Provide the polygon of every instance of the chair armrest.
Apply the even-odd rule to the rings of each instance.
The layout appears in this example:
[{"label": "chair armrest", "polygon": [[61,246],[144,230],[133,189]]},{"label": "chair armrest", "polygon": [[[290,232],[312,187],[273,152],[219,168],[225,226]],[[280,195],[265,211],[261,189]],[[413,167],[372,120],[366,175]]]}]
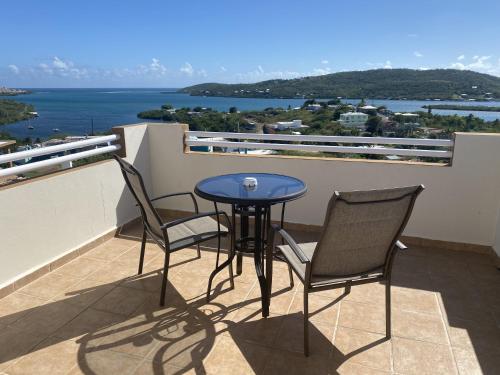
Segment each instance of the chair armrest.
[{"label": "chair armrest", "polygon": [[308,259],[301,248],[289,234],[283,229],[274,223],[271,228],[280,235],[290,247],[299,260],[302,264],[309,263],[310,263],[310,259]]},{"label": "chair armrest", "polygon": [[395,246],[396,246],[398,250],[402,250],[403,251],[408,249],[406,245],[404,245],[401,241],[397,241],[395,244]]},{"label": "chair armrest", "polygon": [[194,195],[192,192],[179,192],[175,193],[169,194],[164,195],[151,199],[151,202],[171,197],[179,196],[184,195],[189,195],[191,198],[193,202],[195,210],[195,213],[198,214],[199,212],[198,204]]},{"label": "chair armrest", "polygon": [[223,215],[226,219],[228,223],[229,227],[229,230],[231,230],[231,226],[228,215],[225,212],[221,211],[210,211],[212,212],[207,212],[186,217],[171,221],[162,225],[160,229],[165,229],[196,219],[209,216],[215,216],[219,217],[219,215]]}]

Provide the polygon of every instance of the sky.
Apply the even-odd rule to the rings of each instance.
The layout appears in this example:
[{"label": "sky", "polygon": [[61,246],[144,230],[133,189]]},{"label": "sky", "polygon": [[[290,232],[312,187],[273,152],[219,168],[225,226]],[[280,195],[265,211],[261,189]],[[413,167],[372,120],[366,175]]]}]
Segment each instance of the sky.
[{"label": "sky", "polygon": [[17,87],[181,87],[202,82],[254,82],[276,78],[291,78],[354,70],[405,68],[421,69],[440,68],[467,69],[500,76],[500,0],[415,0],[357,1],[317,0],[313,2],[272,0],[193,1],[67,0],[2,1],[1,11],[2,29],[0,36],[0,86]]}]

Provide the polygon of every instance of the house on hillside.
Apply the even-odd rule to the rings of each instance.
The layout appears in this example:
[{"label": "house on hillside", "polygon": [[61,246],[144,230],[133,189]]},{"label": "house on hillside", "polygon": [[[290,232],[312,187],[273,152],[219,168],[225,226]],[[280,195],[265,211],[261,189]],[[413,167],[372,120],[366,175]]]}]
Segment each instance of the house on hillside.
[{"label": "house on hillside", "polygon": [[343,126],[353,128],[359,128],[364,129],[364,126],[367,121],[369,116],[367,114],[359,112],[346,112],[348,113],[344,113],[340,114],[340,116],[339,123]]}]

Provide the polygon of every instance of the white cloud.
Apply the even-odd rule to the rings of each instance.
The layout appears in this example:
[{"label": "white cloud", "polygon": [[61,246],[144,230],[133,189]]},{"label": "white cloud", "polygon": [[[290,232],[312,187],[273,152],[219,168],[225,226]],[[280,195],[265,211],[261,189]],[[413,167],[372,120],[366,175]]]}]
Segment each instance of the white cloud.
[{"label": "white cloud", "polygon": [[264,70],[261,65],[258,65],[257,69],[262,75],[264,72]]},{"label": "white cloud", "polygon": [[457,58],[457,61],[450,64],[449,67],[453,69],[464,70],[471,70],[484,73],[500,76],[500,59],[496,62],[491,62],[491,56],[481,56],[477,55],[473,56],[471,60],[467,63],[465,60],[465,56],[462,55]]},{"label": "white cloud", "polygon": [[383,68],[386,69],[392,69],[392,64],[390,60],[387,60],[384,65]]},{"label": "white cloud", "polygon": [[329,61],[325,59],[326,60],[322,60],[321,63],[321,64],[325,65],[329,64]]},{"label": "white cloud", "polygon": [[314,68],[311,75],[324,75],[329,74],[331,73],[331,69],[328,67],[324,68]]},{"label": "white cloud", "polygon": [[152,73],[156,73],[160,75],[165,75],[167,71],[167,68],[163,65],[161,64],[159,59],[156,58],[152,58],[152,61],[149,67],[150,67],[150,70]]},{"label": "white cloud", "polygon": [[9,70],[14,74],[19,74],[20,70],[16,65],[12,64],[8,65]]},{"label": "white cloud", "polygon": [[74,65],[70,62],[66,62],[62,60],[56,56],[54,56],[52,63],[53,67],[60,70],[67,70],[70,68],[68,67]]},{"label": "white cloud", "polygon": [[220,69],[222,72],[226,72],[227,71],[226,67],[222,66],[220,66]]},{"label": "white cloud", "polygon": [[414,56],[418,57],[419,58],[423,57],[423,54],[418,51],[414,51]]},{"label": "white cloud", "polygon": [[197,74],[202,77],[207,77],[208,75],[205,69],[201,69],[197,71]]},{"label": "white cloud", "polygon": [[180,68],[180,72],[181,72],[189,76],[193,76],[194,72],[193,66],[188,62],[187,62]]},{"label": "white cloud", "polygon": [[415,33],[411,33],[406,35],[410,38],[417,38],[418,36],[419,35]]}]

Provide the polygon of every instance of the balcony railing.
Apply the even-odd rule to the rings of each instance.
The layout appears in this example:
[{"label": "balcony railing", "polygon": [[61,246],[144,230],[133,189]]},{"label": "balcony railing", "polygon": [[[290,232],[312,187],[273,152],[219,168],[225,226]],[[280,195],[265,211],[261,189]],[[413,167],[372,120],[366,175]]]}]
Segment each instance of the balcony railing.
[{"label": "balcony railing", "polygon": [[[382,137],[323,136],[319,135],[292,135],[218,132],[186,131],[185,145],[189,147],[216,147],[229,149],[278,150],[356,154],[391,155],[410,157],[426,157],[448,159],[453,157],[454,140],[441,139],[398,138]],[[409,148],[388,147],[390,146],[405,146]],[[233,140],[244,140],[243,142],[231,141]]]},{"label": "balcony railing", "polygon": [[96,146],[94,148],[61,156],[57,156],[38,161],[6,168],[0,170],[0,177],[16,175],[39,169],[57,165],[63,165],[70,162],[81,159],[102,154],[119,151],[121,147],[119,144],[110,144],[120,139],[118,134],[114,135],[95,137],[80,141],[66,143],[58,145],[37,148],[29,150],[16,152],[4,155],[0,155],[0,165],[30,158],[56,154],[69,151]]}]

